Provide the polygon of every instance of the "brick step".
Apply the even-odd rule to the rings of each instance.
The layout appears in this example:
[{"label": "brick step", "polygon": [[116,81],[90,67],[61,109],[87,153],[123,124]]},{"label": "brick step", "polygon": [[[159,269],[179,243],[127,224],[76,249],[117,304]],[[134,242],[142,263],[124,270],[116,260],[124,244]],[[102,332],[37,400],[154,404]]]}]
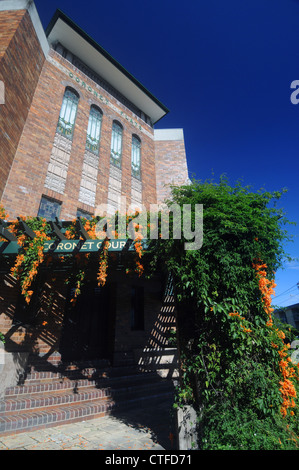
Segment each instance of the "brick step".
[{"label": "brick step", "polygon": [[41,409],[25,413],[18,413],[11,415],[0,416],[0,435],[8,435],[56,426],[62,424],[67,424],[73,422],[105,416],[112,410],[113,403],[109,401],[101,401],[97,402],[89,402],[78,405],[71,405],[59,408],[54,408],[46,410]]},{"label": "brick step", "polygon": [[81,379],[93,379],[110,378],[116,378],[126,376],[130,376],[140,374],[140,370],[135,366],[130,366],[98,368],[94,367],[85,368],[79,367],[70,369],[64,368],[57,368],[57,370],[45,371],[44,370],[40,371],[33,370],[27,374],[23,384],[39,384],[54,380],[61,380],[68,378],[72,380]]},{"label": "brick step", "polygon": [[126,383],[136,384],[142,382],[151,382],[159,381],[160,377],[155,372],[151,373],[132,373],[129,375],[112,375],[109,377],[103,377],[88,379],[90,378],[74,379],[72,380],[66,377],[54,377],[43,382],[33,383],[25,381],[24,385],[20,385],[6,388],[5,393],[5,398],[23,395],[34,394],[62,392],[68,390],[77,392],[79,389],[92,387],[99,388],[108,388],[116,385],[119,386]]},{"label": "brick step", "polygon": [[48,427],[105,416],[114,410],[152,405],[166,399],[171,402],[173,394],[173,381],[161,378],[157,371],[142,372],[136,364],[131,364],[130,357],[126,353],[125,362],[120,361],[112,367],[108,361],[101,360],[73,363],[62,363],[59,354],[46,359],[37,357],[31,358],[22,385],[7,388],[3,400],[0,400],[0,434],[7,435]]},{"label": "brick step", "polygon": [[63,406],[52,407],[48,409],[39,408],[25,412],[12,414],[4,414],[0,416],[0,434],[5,435],[13,434],[65,424],[104,416],[108,414],[113,410],[129,409],[133,407],[148,405],[149,401],[153,405],[169,398],[172,394],[171,386],[165,389],[160,388],[151,390],[147,387],[146,391],[141,389],[139,394],[125,392],[122,397],[117,397],[109,399],[102,399],[87,401],[77,404],[70,404]]},{"label": "brick step", "polygon": [[38,370],[46,371],[61,370],[65,371],[69,370],[84,369],[93,368],[102,369],[111,367],[110,361],[104,359],[100,359],[81,361],[72,362],[54,361],[50,358],[44,359],[41,357],[30,357],[28,361],[28,365],[27,367],[28,371],[40,371]]},{"label": "brick step", "polygon": [[70,389],[49,394],[46,393],[26,394],[15,395],[13,398],[9,396],[0,402],[0,417],[6,415],[20,411],[24,412],[36,408],[40,408],[44,409],[62,405],[75,404],[79,402],[98,400],[111,400],[133,397],[137,397],[152,393],[157,390],[162,391],[171,391],[172,387],[171,382],[163,381],[153,381],[131,382],[114,384],[114,388],[110,386],[103,388],[88,387],[83,390],[80,389],[70,393]]}]

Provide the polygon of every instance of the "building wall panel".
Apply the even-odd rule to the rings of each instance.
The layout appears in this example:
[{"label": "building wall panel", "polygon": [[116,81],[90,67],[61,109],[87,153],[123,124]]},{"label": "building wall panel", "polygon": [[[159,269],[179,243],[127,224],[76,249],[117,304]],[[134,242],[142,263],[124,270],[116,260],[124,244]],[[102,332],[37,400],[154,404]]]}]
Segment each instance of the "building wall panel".
[{"label": "building wall panel", "polygon": [[25,9],[18,11],[4,11],[0,12],[0,80],[4,82],[5,90],[5,104],[0,106],[0,137],[1,141],[0,152],[1,165],[0,166],[0,199],[3,194],[9,174],[28,114],[29,110],[45,57],[44,56],[29,15]]},{"label": "building wall panel", "polygon": [[[139,135],[142,143],[141,155],[142,187],[142,202],[145,202],[147,207],[156,200],[156,182],[153,131],[146,123],[142,122],[144,131],[136,130],[136,121],[137,117],[116,100],[73,66],[56,52],[51,51],[51,59],[45,62],[15,157],[2,202],[13,218],[21,213],[30,216],[37,215],[40,199],[42,194],[52,197],[62,202],[61,218],[70,219],[75,217],[78,208],[94,213],[98,204],[107,204],[110,164],[111,133],[113,121],[117,120],[123,125],[123,141],[121,195],[127,198],[127,205],[131,204],[131,146],[133,133]],[[95,203],[94,207],[79,200],[80,189],[85,152],[86,134],[91,103],[97,104],[103,113]],[[55,134],[63,96],[66,86],[72,86],[80,95],[75,127],[69,159],[66,165],[53,166],[58,151],[55,145]],[[60,191],[54,191],[59,185],[45,183],[50,162],[52,175],[65,178],[65,183]],[[91,91],[96,88],[98,92],[97,98]]]}]

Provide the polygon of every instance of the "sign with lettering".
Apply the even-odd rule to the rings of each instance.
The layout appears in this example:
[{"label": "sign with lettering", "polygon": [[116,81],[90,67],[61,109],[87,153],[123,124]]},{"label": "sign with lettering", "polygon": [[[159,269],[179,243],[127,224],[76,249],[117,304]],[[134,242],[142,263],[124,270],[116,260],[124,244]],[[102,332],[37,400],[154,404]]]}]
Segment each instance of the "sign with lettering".
[{"label": "sign with lettering", "polygon": [[[96,239],[97,240],[90,239],[85,241],[77,240],[67,240],[55,241],[57,240],[46,241],[44,245],[44,253],[52,253],[66,255],[64,254],[97,252],[101,250],[103,241]],[[132,240],[122,239],[114,239],[109,241],[108,251],[112,252],[129,251],[135,251],[134,245]],[[0,255],[10,255],[17,254],[20,249],[18,242],[13,241],[9,242],[0,242]]]},{"label": "sign with lettering", "polygon": [[[65,254],[75,252],[85,252],[83,253],[92,252],[96,252],[100,250],[104,241],[98,240],[94,240],[90,239],[83,242],[79,240],[63,240],[59,242],[55,241],[51,241],[45,242],[44,249],[44,253],[50,253],[48,252],[59,253],[63,253]],[[127,240],[116,239],[109,241],[108,251],[122,251],[125,247],[127,243]],[[134,249],[134,246],[131,247]]]}]

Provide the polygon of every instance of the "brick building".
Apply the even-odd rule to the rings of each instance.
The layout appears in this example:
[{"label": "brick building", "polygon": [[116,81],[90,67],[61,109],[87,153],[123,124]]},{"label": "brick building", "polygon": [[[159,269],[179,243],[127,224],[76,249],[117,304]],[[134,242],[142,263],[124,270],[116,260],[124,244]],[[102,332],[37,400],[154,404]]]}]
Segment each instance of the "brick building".
[{"label": "brick building", "polygon": [[[168,109],[74,22],[58,9],[45,32],[42,26],[34,2],[25,0],[0,1],[0,79],[4,85],[4,104],[0,106],[0,200],[12,219],[20,215],[68,221],[80,216],[88,218],[97,214],[98,207],[106,203],[108,212],[117,209],[121,196],[128,206],[139,208],[162,202],[169,196],[169,184],[182,184],[188,182],[188,174],[182,129],[155,129],[154,125],[168,113]],[[174,325],[173,308],[163,305],[164,283],[160,276],[150,281],[126,277],[119,269],[113,273],[106,288],[101,290],[90,281],[77,308],[70,313],[68,302],[69,286],[65,285],[63,272],[44,272],[39,279],[38,295],[33,312],[24,314],[24,303],[20,298],[18,283],[8,272],[0,255],[0,330],[5,336],[6,359],[9,363],[9,354],[14,357],[14,373],[3,382],[9,386],[20,375],[33,357],[55,364],[61,361],[104,359],[115,365],[126,359],[138,362],[145,351],[166,350],[169,328]],[[143,362],[161,362],[161,353],[159,361],[147,358]]]},{"label": "brick building", "polygon": [[[1,202],[12,217],[20,214],[37,215],[43,200],[63,219],[73,219],[79,210],[94,215],[97,206],[104,203],[115,204],[119,195],[126,196],[128,204],[144,205],[163,201],[168,183],[181,182],[188,179],[183,134],[182,130],[155,130],[153,125],[167,114],[167,108],[161,103],[91,38],[59,10],[55,13],[45,35],[32,2],[3,1],[1,7],[1,78],[5,86],[5,104],[1,109],[1,149],[0,192]],[[12,5],[20,8],[20,4],[29,5],[28,9],[12,10]]]}]

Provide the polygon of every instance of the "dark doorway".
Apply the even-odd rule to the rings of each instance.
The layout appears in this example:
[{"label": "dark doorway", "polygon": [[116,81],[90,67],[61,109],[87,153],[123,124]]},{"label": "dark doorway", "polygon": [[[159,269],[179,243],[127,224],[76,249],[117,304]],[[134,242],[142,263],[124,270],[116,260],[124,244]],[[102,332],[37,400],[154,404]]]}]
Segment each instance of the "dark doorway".
[{"label": "dark doorway", "polygon": [[62,357],[62,361],[80,361],[100,359],[105,359],[112,360],[114,341],[115,303],[115,284],[108,284],[103,287],[99,287],[93,282],[88,282],[83,288],[74,306],[70,301],[72,292],[70,289],[67,301],[62,336],[60,346],[60,352]]}]

